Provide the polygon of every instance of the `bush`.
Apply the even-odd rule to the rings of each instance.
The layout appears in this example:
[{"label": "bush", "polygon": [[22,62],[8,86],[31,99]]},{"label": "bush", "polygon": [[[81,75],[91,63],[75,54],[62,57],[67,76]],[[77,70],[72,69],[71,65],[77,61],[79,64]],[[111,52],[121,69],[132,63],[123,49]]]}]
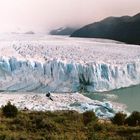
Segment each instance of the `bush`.
[{"label": "bush", "polygon": [[127,115],[123,113],[119,112],[115,114],[115,115],[111,120],[113,124],[122,125],[124,125],[125,121]]},{"label": "bush", "polygon": [[83,121],[85,125],[89,124],[90,122],[98,120],[97,119],[97,118],[94,112],[92,111],[87,111],[83,113]]},{"label": "bush", "polygon": [[101,123],[98,122],[94,124],[94,130],[97,132],[105,130],[105,125]]},{"label": "bush", "polygon": [[11,118],[12,117],[16,117],[18,113],[18,110],[16,106],[11,104],[11,102],[8,102],[7,105],[3,106],[2,107],[2,112],[4,116]]},{"label": "bush", "polygon": [[138,126],[139,125],[140,127],[140,112],[134,111],[135,112],[131,112],[133,113],[127,118],[125,123],[129,125],[130,126]]}]

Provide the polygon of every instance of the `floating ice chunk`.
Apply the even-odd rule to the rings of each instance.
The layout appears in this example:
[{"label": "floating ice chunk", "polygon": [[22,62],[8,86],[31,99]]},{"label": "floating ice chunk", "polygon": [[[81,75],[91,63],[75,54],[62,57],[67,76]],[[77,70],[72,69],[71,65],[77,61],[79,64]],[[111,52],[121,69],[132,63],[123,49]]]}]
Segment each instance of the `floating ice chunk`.
[{"label": "floating ice chunk", "polygon": [[112,110],[112,108],[113,108],[111,103],[108,101],[109,102],[105,102],[104,101],[103,106],[110,110]]}]

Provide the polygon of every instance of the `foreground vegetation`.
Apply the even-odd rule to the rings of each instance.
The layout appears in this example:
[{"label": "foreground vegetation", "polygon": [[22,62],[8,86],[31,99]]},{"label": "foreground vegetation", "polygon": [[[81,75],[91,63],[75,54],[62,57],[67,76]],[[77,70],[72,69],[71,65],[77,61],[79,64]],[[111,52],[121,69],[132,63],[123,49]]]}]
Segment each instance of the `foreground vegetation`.
[{"label": "foreground vegetation", "polygon": [[[16,110],[16,109],[17,108],[9,103],[7,105],[1,108],[0,117],[0,140],[140,140],[140,129],[139,118],[138,119],[134,125],[129,126],[129,124],[124,120],[128,120],[124,114],[120,113],[116,114],[116,115],[112,120],[112,124],[111,121],[106,121],[100,120],[96,117],[94,113],[89,111],[82,114],[80,114],[74,111],[66,111],[44,112],[40,112],[20,111]],[[129,122],[131,122],[135,116],[139,117],[139,114],[133,113],[136,115],[130,115],[133,117],[129,117]]]}]

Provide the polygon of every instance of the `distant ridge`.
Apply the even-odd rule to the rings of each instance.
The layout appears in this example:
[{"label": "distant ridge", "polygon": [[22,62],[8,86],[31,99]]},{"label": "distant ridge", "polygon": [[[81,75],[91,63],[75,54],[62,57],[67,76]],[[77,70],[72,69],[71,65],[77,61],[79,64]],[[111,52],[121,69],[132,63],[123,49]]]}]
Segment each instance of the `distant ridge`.
[{"label": "distant ridge", "polygon": [[49,32],[51,33],[48,34],[53,35],[71,35],[75,30],[76,32],[77,28],[67,27],[60,27],[62,28],[55,29]]},{"label": "distant ridge", "polygon": [[25,34],[34,34],[36,33],[32,31],[29,31],[25,32]]},{"label": "distant ridge", "polygon": [[130,44],[140,44],[140,13],[137,14],[131,17],[130,16],[114,17],[109,17],[104,19],[99,22],[96,22],[85,26],[77,30],[73,33],[72,32],[71,37],[79,37],[94,38],[98,38],[111,39],[123,42]]}]

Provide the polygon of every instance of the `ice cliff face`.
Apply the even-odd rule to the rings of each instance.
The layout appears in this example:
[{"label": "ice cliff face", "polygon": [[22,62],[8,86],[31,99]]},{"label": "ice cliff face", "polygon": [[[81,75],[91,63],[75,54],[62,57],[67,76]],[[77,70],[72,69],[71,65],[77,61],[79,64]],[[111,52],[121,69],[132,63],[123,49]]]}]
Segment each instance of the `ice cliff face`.
[{"label": "ice cliff face", "polygon": [[35,91],[49,91],[49,90],[57,92],[72,92],[81,90],[94,91],[101,91],[110,90],[122,87],[126,87],[132,85],[139,84],[140,82],[140,64],[134,63],[129,63],[125,65],[121,66],[115,66],[103,63],[97,64],[98,63],[85,64],[85,65],[74,63],[66,63],[56,60],[48,61],[44,63],[41,63],[33,61],[20,61],[15,58],[5,59],[1,58],[0,63],[0,86],[1,90],[12,90]]},{"label": "ice cliff face", "polygon": [[140,47],[109,42],[97,42],[91,39],[76,39],[49,37],[39,37],[34,37],[30,36],[27,38],[22,36],[17,39],[5,40],[1,39],[0,42],[0,90],[17,91],[34,91],[43,92],[47,91],[58,92],[74,92],[84,90],[93,92],[94,91],[103,91],[115,89],[132,85],[140,84],[140,60],[139,62],[140,54]]}]

